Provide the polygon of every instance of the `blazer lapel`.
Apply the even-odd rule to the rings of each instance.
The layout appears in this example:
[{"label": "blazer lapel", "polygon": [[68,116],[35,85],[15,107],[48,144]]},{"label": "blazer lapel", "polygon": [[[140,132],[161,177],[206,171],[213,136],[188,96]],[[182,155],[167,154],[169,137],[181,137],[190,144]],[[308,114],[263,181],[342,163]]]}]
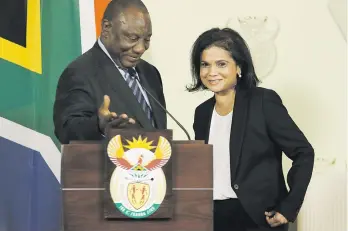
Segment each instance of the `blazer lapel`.
[{"label": "blazer lapel", "polygon": [[240,158],[242,145],[243,143],[244,135],[248,114],[249,100],[247,91],[237,88],[236,96],[235,101],[233,112],[233,116],[232,121],[230,139],[230,157],[231,175],[231,179],[234,180],[236,176],[238,165]]},{"label": "blazer lapel", "polygon": [[[157,128],[164,128],[165,126],[165,121],[163,121],[160,119],[164,117],[160,115],[167,113],[159,106],[158,105],[151,96],[148,93],[146,94],[150,104],[153,114],[153,116],[157,126]],[[153,90],[153,89],[147,80],[144,74],[144,70],[140,67],[137,66],[136,68],[140,81],[141,85],[153,96],[156,97],[156,93]]]},{"label": "blazer lapel", "polygon": [[203,123],[207,125],[206,126],[204,129],[205,135],[205,143],[208,144],[209,140],[210,130],[212,117],[214,108],[216,101],[214,95],[209,101],[209,103],[207,105],[207,113],[204,117],[203,122],[206,118],[207,119],[207,123]]},{"label": "blazer lapel", "polygon": [[[231,179],[234,180],[237,172],[238,164],[240,159],[242,144],[243,144],[244,134],[246,126],[248,114],[249,102],[248,91],[237,88],[236,96],[233,111],[233,115],[230,136],[230,161],[231,175]],[[207,105],[206,114],[202,117],[207,119],[206,127],[202,130],[205,136],[205,143],[209,143],[209,136],[211,124],[212,116],[215,104],[215,97],[213,97]]]},{"label": "blazer lapel", "polygon": [[[121,101],[120,103],[124,104],[127,109],[135,115],[137,122],[139,122],[142,127],[146,129],[154,129],[151,123],[147,117],[145,113],[139,105],[139,103],[126,82],[121,74],[117,68],[111,60],[105,55],[100,59],[100,63],[105,73],[106,83],[108,83],[113,92],[111,96],[111,104]],[[99,51],[103,52],[102,50]]]}]

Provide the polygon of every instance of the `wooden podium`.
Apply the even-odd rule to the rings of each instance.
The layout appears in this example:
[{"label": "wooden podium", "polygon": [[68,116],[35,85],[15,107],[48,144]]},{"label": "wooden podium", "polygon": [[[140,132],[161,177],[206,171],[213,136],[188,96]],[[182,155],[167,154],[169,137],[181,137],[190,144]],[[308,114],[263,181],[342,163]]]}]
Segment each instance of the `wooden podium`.
[{"label": "wooden podium", "polygon": [[[62,169],[63,215],[64,231],[137,231],[141,230],[148,231],[212,231],[213,204],[212,195],[213,180],[212,175],[212,146],[206,144],[202,141],[172,141],[172,130],[161,130],[153,132],[138,130],[113,130],[109,131],[106,141],[72,142],[62,147]],[[157,211],[148,217],[141,219],[133,219],[123,215],[114,205],[109,192],[110,171],[108,169],[113,167],[106,150],[108,141],[118,133],[127,138],[142,136],[156,141],[152,144],[157,146],[156,139],[160,136],[165,136],[171,145],[172,152],[170,159],[163,168],[167,190],[163,201]]]}]

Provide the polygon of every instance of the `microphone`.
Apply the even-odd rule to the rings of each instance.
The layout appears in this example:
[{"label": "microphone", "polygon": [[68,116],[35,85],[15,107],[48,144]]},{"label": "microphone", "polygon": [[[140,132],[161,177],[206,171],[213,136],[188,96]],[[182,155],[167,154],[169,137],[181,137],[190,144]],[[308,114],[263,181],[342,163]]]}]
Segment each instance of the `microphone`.
[{"label": "microphone", "polygon": [[133,68],[129,68],[128,73],[129,73],[131,77],[135,78],[136,80],[139,84],[150,97],[161,107],[161,109],[165,111],[176,123],[184,132],[189,140],[191,140],[191,138],[188,132],[187,131],[180,122],[176,119],[175,118],[159,101],[140,83],[140,80],[138,76]]}]

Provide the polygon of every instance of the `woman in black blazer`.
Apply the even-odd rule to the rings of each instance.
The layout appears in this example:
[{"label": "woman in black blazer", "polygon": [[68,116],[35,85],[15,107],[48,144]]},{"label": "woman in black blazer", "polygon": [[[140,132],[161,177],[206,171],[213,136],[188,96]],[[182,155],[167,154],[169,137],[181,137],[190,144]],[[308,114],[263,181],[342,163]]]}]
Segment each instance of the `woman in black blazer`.
[{"label": "woman in black blazer", "polygon": [[[213,92],[214,96],[200,105],[196,108],[193,126],[196,140],[205,140],[206,143],[213,144],[214,166],[214,231],[284,230],[288,230],[288,222],[293,222],[296,218],[302,204],[312,173],[314,158],[314,150],[301,131],[290,117],[280,98],[276,92],[265,88],[257,87],[259,81],[255,73],[250,53],[246,43],[238,33],[228,28],[222,29],[215,28],[201,34],[194,44],[191,59],[191,68],[193,76],[193,83],[187,90],[194,91],[207,89]],[[284,179],[282,165],[282,151],[294,162],[286,179],[290,189],[288,192]]]}]

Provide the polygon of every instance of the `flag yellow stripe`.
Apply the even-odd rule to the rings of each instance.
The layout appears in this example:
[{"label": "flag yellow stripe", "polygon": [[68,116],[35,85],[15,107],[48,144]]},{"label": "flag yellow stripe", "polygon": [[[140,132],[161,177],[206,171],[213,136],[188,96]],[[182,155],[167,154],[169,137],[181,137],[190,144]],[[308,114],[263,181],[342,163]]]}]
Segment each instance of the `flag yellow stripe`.
[{"label": "flag yellow stripe", "polygon": [[42,66],[41,43],[41,19],[40,4],[40,0],[28,0],[27,5],[27,24],[26,43],[26,47],[23,47],[17,44],[7,40],[3,38],[0,38],[0,58],[7,60],[30,70],[37,73],[42,74]]}]

